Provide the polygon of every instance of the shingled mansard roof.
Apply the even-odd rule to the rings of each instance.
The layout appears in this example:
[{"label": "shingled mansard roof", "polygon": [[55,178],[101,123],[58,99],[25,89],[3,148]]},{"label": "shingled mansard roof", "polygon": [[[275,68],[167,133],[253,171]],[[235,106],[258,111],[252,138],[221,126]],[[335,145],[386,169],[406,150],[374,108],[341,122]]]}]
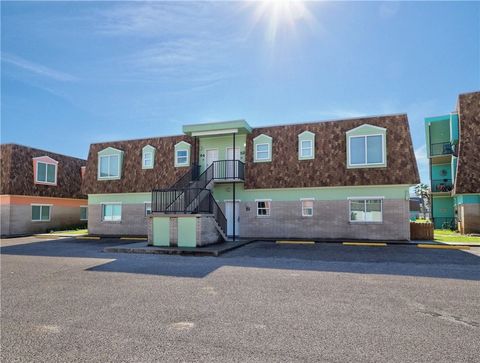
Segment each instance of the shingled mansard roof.
[{"label": "shingled mansard roof", "polygon": [[[260,188],[324,187],[399,184],[416,184],[420,182],[410,134],[407,115],[395,115],[371,117],[343,120],[259,128],[255,128],[247,139],[247,147],[245,171],[246,175],[245,187],[249,189]],[[364,124],[386,128],[387,158],[387,168],[367,168],[347,169],[346,142],[346,132]],[[272,163],[253,163],[252,146],[253,138],[263,133],[273,138]],[[298,161],[298,134],[306,130],[315,133],[315,159]]]},{"label": "shingled mansard roof", "polygon": [[[254,128],[247,138],[245,171],[246,175],[245,188],[288,188],[407,184],[411,185],[419,183],[419,178],[406,114],[371,117],[334,121]],[[184,135],[135,140],[97,143],[90,146],[86,175],[84,181],[84,192],[88,194],[142,192],[149,192],[155,188],[167,188],[172,186],[189,168],[174,168],[174,144],[184,140],[194,146],[193,138]],[[346,132],[364,124],[387,128],[387,167],[383,168],[346,169]],[[98,166],[98,152],[108,147],[113,147],[124,152],[123,171],[121,180],[97,180]],[[271,136],[273,140],[272,162],[264,163],[253,163],[253,139],[262,133]],[[315,159],[298,161],[298,134],[306,130],[315,132]],[[142,169],[141,161],[142,147],[150,145],[156,149],[153,169]]]},{"label": "shingled mansard roof", "polygon": [[458,100],[457,109],[459,116],[459,148],[458,155],[457,174],[455,180],[455,187],[454,191],[456,194],[473,193],[480,193],[480,100],[480,92],[474,92],[460,95]]},{"label": "shingled mansard roof", "polygon": [[[86,196],[81,193],[81,167],[86,165],[86,160],[81,159],[16,144],[2,144],[0,147],[0,194],[40,196],[50,197],[73,198],[85,198]],[[47,156],[58,162],[57,179],[57,185],[53,186],[34,184],[33,158]]]}]

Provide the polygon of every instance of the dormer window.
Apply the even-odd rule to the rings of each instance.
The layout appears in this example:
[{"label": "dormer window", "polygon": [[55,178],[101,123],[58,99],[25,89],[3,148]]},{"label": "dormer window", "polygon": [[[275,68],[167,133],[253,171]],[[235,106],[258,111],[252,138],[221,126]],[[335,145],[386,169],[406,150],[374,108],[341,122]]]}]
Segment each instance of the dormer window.
[{"label": "dormer window", "polygon": [[57,185],[57,172],[58,162],[55,160],[47,156],[42,156],[44,157],[33,158],[34,166],[34,180],[36,184]]},{"label": "dormer window", "polygon": [[386,167],[386,129],[379,127],[366,124],[347,132],[347,164],[349,168]]},{"label": "dormer window", "polygon": [[272,137],[262,134],[253,139],[254,153],[254,162],[272,162]]},{"label": "dormer window", "polygon": [[177,167],[185,167],[190,165],[190,153],[191,145],[185,141],[181,141],[175,145],[174,166]]},{"label": "dormer window", "polygon": [[121,179],[121,168],[123,156],[123,151],[110,147],[98,152],[98,179],[100,180]]},{"label": "dormer window", "polygon": [[314,146],[315,148],[315,134],[309,131],[305,131],[298,135],[298,156],[299,160],[303,160],[314,159],[315,153]]},{"label": "dormer window", "polygon": [[142,169],[152,169],[154,166],[154,158],[155,148],[149,145],[146,146],[142,148]]}]

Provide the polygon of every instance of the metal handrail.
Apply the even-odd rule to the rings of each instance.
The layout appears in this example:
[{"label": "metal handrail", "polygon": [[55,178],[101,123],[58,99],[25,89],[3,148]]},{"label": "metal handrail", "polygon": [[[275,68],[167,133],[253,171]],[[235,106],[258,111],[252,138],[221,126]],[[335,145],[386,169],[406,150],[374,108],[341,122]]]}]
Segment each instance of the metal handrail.
[{"label": "metal handrail", "polygon": [[430,155],[432,156],[447,155],[454,153],[453,152],[452,144],[449,142],[443,142],[441,143],[434,143],[430,144]]},{"label": "metal handrail", "polygon": [[431,180],[431,189],[433,193],[438,192],[450,192],[453,188],[453,186],[452,179],[447,178],[443,179]]}]

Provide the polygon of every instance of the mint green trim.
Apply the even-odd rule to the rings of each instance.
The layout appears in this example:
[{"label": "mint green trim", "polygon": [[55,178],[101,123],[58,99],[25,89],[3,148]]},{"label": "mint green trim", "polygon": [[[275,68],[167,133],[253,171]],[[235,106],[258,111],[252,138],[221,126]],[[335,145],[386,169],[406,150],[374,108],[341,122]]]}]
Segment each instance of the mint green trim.
[{"label": "mint green trim", "polygon": [[180,217],[177,219],[178,223],[178,247],[196,247],[196,231],[197,217]]},{"label": "mint green trim", "polygon": [[238,129],[238,133],[251,133],[252,129],[250,125],[244,120],[234,120],[232,121],[228,121],[208,123],[184,125],[182,129],[185,134],[190,135],[196,132],[202,132],[217,131],[234,129]]},{"label": "mint green trim", "polygon": [[[298,159],[301,160],[310,160],[315,158],[315,134],[309,131],[304,131],[298,135]],[[312,155],[310,156],[302,156],[302,142],[304,141],[310,141],[311,143],[312,151]]]},{"label": "mint green trim", "polygon": [[154,246],[170,246],[170,217],[153,217],[152,223],[153,243]]},{"label": "mint green trim", "polygon": [[[400,199],[407,200],[409,197],[409,191],[410,185],[374,186],[348,187],[301,188],[271,189],[251,189],[245,190],[243,184],[236,184],[236,198],[244,202],[252,202],[258,199],[270,199],[273,201],[298,201],[302,198],[313,198],[317,201],[346,200],[350,197],[382,197],[385,199],[392,199],[396,200]],[[228,184],[216,184],[213,190],[213,194],[216,200],[220,202],[232,199],[232,187]]]},{"label": "mint green trim", "polygon": [[450,140],[452,143],[458,141],[459,139],[459,121],[458,114],[456,113],[452,113],[450,116]]},{"label": "mint green trim", "polygon": [[146,202],[150,202],[152,198],[151,192],[147,192],[143,193],[125,193],[103,194],[88,194],[88,205],[98,205],[104,203],[111,203],[134,204],[143,204]]},{"label": "mint green trim", "polygon": [[[203,136],[198,138],[199,142],[199,163],[201,167],[201,171],[205,171],[206,161],[206,150],[218,149],[218,160],[227,160],[227,149],[233,147],[233,135],[220,135],[218,136]],[[235,147],[239,149],[240,155],[240,160],[245,163],[246,138],[246,134],[236,134],[235,139]]]},{"label": "mint green trim", "polygon": [[[364,124],[346,132],[346,151],[347,159],[346,163],[348,169],[369,168],[383,168],[387,166],[387,146],[386,129],[381,127],[375,126],[368,124]],[[382,136],[382,152],[383,162],[379,163],[352,164],[350,162],[351,158],[350,147],[350,138],[355,137],[360,137],[375,136],[378,135]],[[365,150],[366,155],[368,150]]]},{"label": "mint green trim", "polygon": [[455,195],[456,203],[457,205],[466,204],[480,204],[480,194],[457,194],[459,195]]},{"label": "mint green trim", "polygon": [[[174,148],[174,166],[177,167],[189,167],[191,162],[190,160],[191,152],[191,145],[184,141],[180,141],[182,142],[177,143]],[[177,152],[180,151],[187,151],[187,162],[185,163],[178,163],[177,160]]]},{"label": "mint green trim", "polygon": [[[142,169],[153,169],[155,164],[155,153],[156,149],[152,146],[151,145],[147,145],[142,148],[142,159],[141,161],[142,165]],[[152,155],[152,165],[150,166],[145,166],[144,162],[145,154],[148,153],[149,151]]]},{"label": "mint green trim", "polygon": [[[272,137],[269,136],[265,134],[261,134],[259,135],[253,139],[253,146],[254,162],[271,162],[272,160]],[[262,159],[258,159],[257,156],[257,145],[264,145],[264,144],[268,145],[268,158]]]},{"label": "mint green trim", "polygon": [[[123,158],[124,152],[121,150],[111,147],[107,147],[97,153],[97,165],[98,163],[97,172],[97,180],[116,180],[121,179],[122,175]],[[100,174],[101,163],[100,162],[100,157],[105,156],[116,156],[114,155],[119,155],[118,161],[119,159],[118,165],[119,175],[114,177],[101,177]]]}]

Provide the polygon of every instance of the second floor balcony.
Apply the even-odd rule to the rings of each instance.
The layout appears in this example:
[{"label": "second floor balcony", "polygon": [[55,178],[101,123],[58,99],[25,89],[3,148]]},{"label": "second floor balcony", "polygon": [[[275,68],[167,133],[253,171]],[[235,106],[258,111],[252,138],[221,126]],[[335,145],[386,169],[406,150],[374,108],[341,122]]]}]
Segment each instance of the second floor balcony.
[{"label": "second floor balcony", "polygon": [[434,193],[449,193],[452,191],[453,187],[452,179],[439,179],[437,180],[432,180],[431,187],[431,192]]},{"label": "second floor balcony", "polygon": [[454,153],[454,149],[452,144],[449,142],[444,142],[440,143],[432,143],[430,146],[430,156],[437,156],[450,155]]}]

